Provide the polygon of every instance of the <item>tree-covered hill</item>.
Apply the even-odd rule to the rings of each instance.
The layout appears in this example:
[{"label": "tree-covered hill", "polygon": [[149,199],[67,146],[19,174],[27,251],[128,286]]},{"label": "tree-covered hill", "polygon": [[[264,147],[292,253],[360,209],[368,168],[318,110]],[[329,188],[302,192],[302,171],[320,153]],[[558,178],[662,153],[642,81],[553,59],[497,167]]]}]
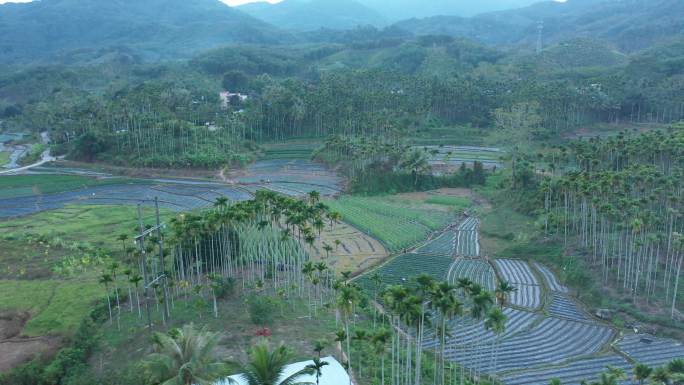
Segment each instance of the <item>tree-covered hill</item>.
[{"label": "tree-covered hill", "polygon": [[473,16],[481,13],[523,7],[537,2],[539,0],[487,0],[467,1],[445,0],[356,0],[371,8],[375,9],[388,19],[396,21],[416,17],[427,17],[439,15]]},{"label": "tree-covered hill", "polygon": [[603,40],[612,44],[622,52],[632,52],[644,49],[658,43],[667,42],[684,30],[684,20],[681,16],[684,11],[684,2],[677,0],[569,0],[563,3],[552,1],[541,2],[524,8],[489,13],[470,18],[440,16],[421,19],[414,19],[398,22],[396,26],[416,34],[442,34],[467,37],[489,44],[502,45],[523,45],[533,49],[537,39],[537,27],[540,21],[544,23],[543,39],[545,43],[555,43],[575,38],[590,38]]},{"label": "tree-covered hill", "polygon": [[380,26],[387,23],[384,17],[374,10],[367,7],[354,0],[287,0],[274,4],[264,2],[248,3],[237,8],[254,17],[281,28],[299,31],[308,31],[322,28],[337,29],[349,29],[361,25],[369,25]]},{"label": "tree-covered hill", "polygon": [[67,63],[76,59],[82,62],[104,57],[106,61],[112,53],[133,53],[140,59],[152,60],[187,57],[202,50],[233,43],[277,43],[289,40],[289,35],[240,11],[231,8],[216,0],[44,0],[29,3],[0,5],[0,63],[50,62],[60,58]]}]

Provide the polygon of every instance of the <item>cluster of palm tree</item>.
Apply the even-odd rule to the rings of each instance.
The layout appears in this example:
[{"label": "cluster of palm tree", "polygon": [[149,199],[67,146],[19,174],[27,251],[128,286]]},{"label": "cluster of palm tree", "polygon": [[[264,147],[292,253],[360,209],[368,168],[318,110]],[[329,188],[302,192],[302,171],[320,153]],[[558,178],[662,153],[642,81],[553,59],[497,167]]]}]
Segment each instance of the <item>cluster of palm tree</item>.
[{"label": "cluster of palm tree", "polygon": [[412,151],[410,146],[406,144],[399,133],[389,134],[390,135],[375,136],[361,135],[357,136],[337,135],[327,138],[323,146],[316,151],[313,156],[317,159],[329,164],[345,165],[344,171],[351,177],[364,173],[370,166],[382,168],[387,171],[391,171],[420,169],[421,173],[428,167],[425,155],[422,151]]},{"label": "cluster of palm tree", "polygon": [[634,136],[622,135],[604,140],[598,139],[574,142],[569,147],[546,155],[549,167],[553,172],[553,176],[549,176],[540,184],[544,199],[546,231],[563,237],[566,244],[572,240],[586,249],[591,256],[591,262],[602,266],[604,282],[610,282],[634,298],[659,299],[670,305],[672,318],[676,316],[684,256],[684,206],[682,198],[684,183],[684,130],[654,131]]},{"label": "cluster of palm tree", "polygon": [[[504,333],[507,319],[501,308],[494,305],[496,297],[468,279],[462,279],[455,285],[445,282],[440,282],[428,275],[423,274],[413,278],[405,285],[389,285],[369,299],[373,316],[379,315],[380,322],[373,322],[371,329],[353,327],[349,319],[354,313],[354,308],[363,298],[357,286],[352,282],[343,281],[337,288],[337,307],[344,317],[344,329],[337,332],[335,340],[346,345],[346,364],[351,374],[369,381],[377,381],[381,384],[404,385],[417,385],[425,383],[429,376],[433,384],[444,385],[457,382],[459,377],[462,385],[467,378],[477,378],[481,376],[477,367],[457,371],[456,365],[446,360],[446,350],[453,347],[450,340],[455,321],[460,317],[470,317],[483,321],[484,326],[498,336]],[[507,284],[500,284],[496,294],[502,307],[513,288]],[[438,348],[431,354],[422,350],[426,337],[438,339]],[[363,370],[362,362],[376,363],[379,367]],[[372,279],[378,287],[382,284],[382,278],[375,274]],[[427,356],[432,367],[424,367],[424,360]],[[355,361],[349,356],[353,353],[357,355]],[[497,345],[492,344],[493,357]],[[352,373],[352,362],[357,363]],[[385,365],[387,357],[390,365]]]},{"label": "cluster of palm tree", "polygon": [[[239,282],[243,289],[256,288],[260,290],[268,289],[282,297],[302,297],[308,292],[310,307],[323,306],[335,276],[324,262],[313,263],[303,244],[312,246],[321,232],[329,223],[331,227],[341,219],[341,214],[329,210],[320,200],[320,194],[314,190],[304,199],[291,198],[268,191],[257,191],[253,200],[229,204],[226,198],[218,198],[213,208],[195,213],[183,213],[172,219],[169,227],[161,226],[154,228],[142,225],[133,248],[126,247],[127,235],[119,235],[123,250],[121,259],[128,282],[129,311],[134,312],[133,302],[137,303],[138,315],[142,318],[141,303],[147,308],[155,305],[165,323],[175,305],[174,298],[196,298],[202,304],[211,296],[214,316],[218,317],[217,293],[225,291],[223,286]],[[104,272],[100,280],[107,292],[110,320],[113,316],[110,294],[113,286],[116,300],[117,320],[120,314],[120,299],[117,275],[120,266],[117,262]],[[140,288],[146,294],[141,301]]]}]

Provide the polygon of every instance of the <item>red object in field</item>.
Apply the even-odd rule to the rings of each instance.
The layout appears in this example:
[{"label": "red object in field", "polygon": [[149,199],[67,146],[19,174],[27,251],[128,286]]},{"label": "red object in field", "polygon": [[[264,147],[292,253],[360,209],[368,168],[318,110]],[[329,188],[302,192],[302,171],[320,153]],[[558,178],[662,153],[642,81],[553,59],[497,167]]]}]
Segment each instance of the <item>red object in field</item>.
[{"label": "red object in field", "polygon": [[269,328],[268,327],[265,327],[257,329],[255,335],[257,336],[266,337],[270,337],[272,334]]}]

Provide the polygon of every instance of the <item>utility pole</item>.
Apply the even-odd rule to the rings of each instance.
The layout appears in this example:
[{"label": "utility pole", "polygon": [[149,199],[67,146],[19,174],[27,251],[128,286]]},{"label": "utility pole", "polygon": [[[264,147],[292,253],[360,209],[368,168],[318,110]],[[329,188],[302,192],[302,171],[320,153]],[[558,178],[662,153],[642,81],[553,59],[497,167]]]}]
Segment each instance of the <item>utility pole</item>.
[{"label": "utility pole", "polygon": [[147,267],[146,254],[144,244],[145,231],[142,219],[141,204],[137,204],[137,209],[140,234],[136,239],[140,249],[142,262],[143,278],[143,284],[146,310],[148,326],[148,331],[152,332],[151,331],[152,325],[151,316],[151,312],[149,304],[149,281],[147,271]]},{"label": "utility pole", "polygon": [[536,50],[537,55],[541,55],[543,48],[543,33],[544,25],[543,21],[539,21],[537,28],[538,33],[537,37]]},{"label": "utility pole", "polygon": [[163,278],[162,282],[163,292],[163,297],[167,319],[170,319],[170,312],[168,298],[167,280],[167,276],[165,268],[165,259],[163,247],[163,241],[161,229],[162,225],[160,219],[158,197],[155,197],[155,203],[156,225],[157,235],[159,250],[159,256],[161,267],[161,273]]},{"label": "utility pole", "polygon": [[[170,317],[170,311],[168,303],[168,299],[167,278],[165,268],[163,245],[161,229],[165,226],[160,220],[158,201],[158,197],[155,197],[156,226],[150,228],[146,230],[143,225],[141,209],[141,204],[137,205],[138,213],[138,218],[140,233],[135,239],[136,243],[139,245],[141,254],[144,284],[144,292],[147,316],[149,330],[152,326],[151,316],[151,312],[149,304],[149,288],[156,283],[160,281],[162,285],[164,306],[164,320]],[[155,275],[154,279],[150,279],[147,269],[147,256],[144,243],[146,236],[156,232],[159,251],[159,256],[161,272]]]}]

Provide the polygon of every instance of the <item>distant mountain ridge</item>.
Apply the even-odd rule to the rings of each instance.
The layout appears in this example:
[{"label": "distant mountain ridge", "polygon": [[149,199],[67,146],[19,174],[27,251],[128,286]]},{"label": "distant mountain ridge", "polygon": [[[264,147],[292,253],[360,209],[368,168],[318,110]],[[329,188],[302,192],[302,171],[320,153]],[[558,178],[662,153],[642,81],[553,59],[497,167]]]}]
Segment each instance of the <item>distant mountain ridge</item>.
[{"label": "distant mountain ridge", "polygon": [[236,8],[254,17],[281,28],[299,31],[310,31],[322,28],[335,29],[348,29],[365,25],[381,26],[387,23],[381,14],[369,8],[354,0],[285,0],[279,3],[273,4],[266,2],[249,3]]},{"label": "distant mountain ridge", "polygon": [[540,21],[544,23],[543,38],[544,43],[554,43],[575,38],[592,38],[610,42],[623,52],[632,52],[647,48],[655,44],[666,42],[684,33],[684,1],[680,0],[569,0],[565,2],[546,1],[522,8],[484,14],[471,18],[444,16],[406,20],[394,25],[416,35],[440,34],[469,38],[489,44],[498,45],[521,45],[534,46],[537,39],[537,27]]},{"label": "distant mountain ridge", "polygon": [[537,2],[538,0],[389,0],[357,0],[362,4],[376,10],[385,17],[393,21],[397,21],[412,18],[422,18],[440,15],[445,16],[456,16],[467,17],[476,15],[482,13],[508,9],[524,7]]},{"label": "distant mountain ridge", "polygon": [[143,58],[154,59],[163,59],[189,56],[202,50],[233,43],[252,43],[267,44],[287,41],[289,35],[276,28],[215,0],[43,0],[29,3],[0,5],[0,63],[16,63],[36,61],[67,55],[72,51],[92,51],[107,50],[113,47],[121,47],[126,51],[131,50]]}]

